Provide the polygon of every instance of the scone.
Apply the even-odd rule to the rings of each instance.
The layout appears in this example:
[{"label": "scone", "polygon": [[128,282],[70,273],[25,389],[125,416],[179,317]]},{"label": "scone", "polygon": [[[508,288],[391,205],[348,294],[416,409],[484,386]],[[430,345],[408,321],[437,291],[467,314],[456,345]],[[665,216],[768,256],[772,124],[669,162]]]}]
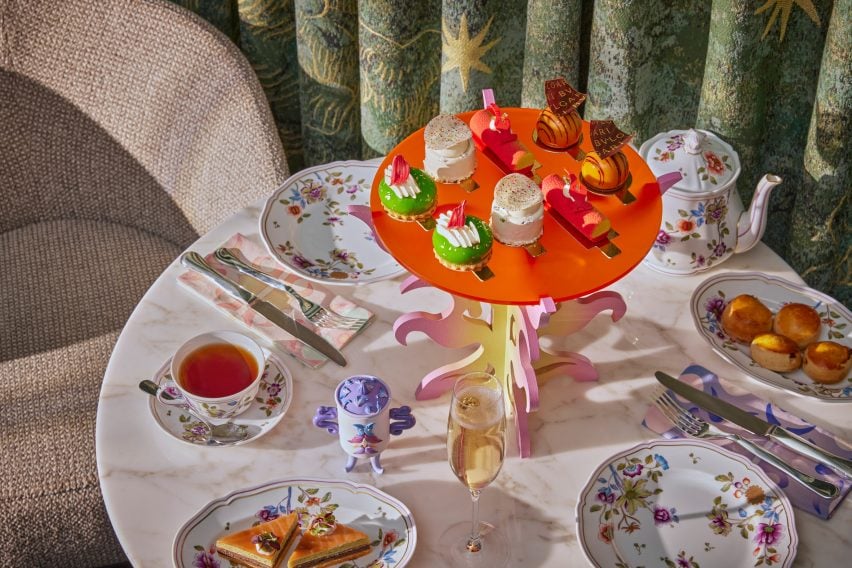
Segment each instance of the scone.
[{"label": "scone", "polygon": [[772,312],[754,296],[744,294],[737,296],[730,301],[723,311],[720,323],[725,333],[734,340],[743,343],[751,343],[754,338],[760,334],[770,332],[772,328]]},{"label": "scone", "polygon": [[803,364],[803,370],[811,379],[819,383],[830,384],[839,382],[845,378],[852,364],[849,348],[833,341],[822,341],[809,344],[805,350]]},{"label": "scone", "polygon": [[765,333],[757,336],[753,339],[750,346],[752,359],[761,366],[767,369],[778,372],[788,372],[798,369],[802,364],[802,357],[796,342],[782,335],[774,333]]},{"label": "scone", "polygon": [[773,324],[773,332],[787,337],[796,342],[799,348],[803,348],[818,339],[820,333],[821,323],[820,317],[814,308],[800,303],[791,303],[782,307],[775,316]]}]

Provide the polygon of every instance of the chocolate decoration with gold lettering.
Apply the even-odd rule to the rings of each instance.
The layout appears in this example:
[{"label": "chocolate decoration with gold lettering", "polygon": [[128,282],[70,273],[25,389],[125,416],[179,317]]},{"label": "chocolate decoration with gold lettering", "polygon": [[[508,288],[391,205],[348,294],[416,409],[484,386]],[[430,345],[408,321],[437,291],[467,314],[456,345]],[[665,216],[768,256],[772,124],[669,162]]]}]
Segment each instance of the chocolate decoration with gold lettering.
[{"label": "chocolate decoration with gold lettering", "polygon": [[593,119],[590,123],[590,134],[593,148],[600,158],[606,159],[614,154],[632,139],[634,135],[629,135],[619,130],[612,120],[597,121]]},{"label": "chocolate decoration with gold lettering", "polygon": [[586,95],[576,90],[567,83],[564,78],[560,77],[545,82],[545,90],[547,105],[554,114],[561,116],[566,116],[575,111],[586,100]]}]

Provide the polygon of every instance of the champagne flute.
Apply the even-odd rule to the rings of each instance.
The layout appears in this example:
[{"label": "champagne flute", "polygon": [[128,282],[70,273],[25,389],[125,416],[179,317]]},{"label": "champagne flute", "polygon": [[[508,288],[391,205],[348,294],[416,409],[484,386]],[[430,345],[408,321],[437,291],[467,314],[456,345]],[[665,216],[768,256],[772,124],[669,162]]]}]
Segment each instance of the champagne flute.
[{"label": "champagne flute", "polygon": [[457,478],[468,487],[472,500],[472,523],[458,523],[448,528],[440,538],[442,551],[451,566],[486,566],[490,568],[507,565],[508,559],[508,548],[505,538],[493,525],[479,521],[479,499],[481,491],[497,477],[504,461],[506,420],[502,386],[493,374],[481,372],[464,375],[457,380],[454,386],[449,415],[447,447],[450,466]]}]

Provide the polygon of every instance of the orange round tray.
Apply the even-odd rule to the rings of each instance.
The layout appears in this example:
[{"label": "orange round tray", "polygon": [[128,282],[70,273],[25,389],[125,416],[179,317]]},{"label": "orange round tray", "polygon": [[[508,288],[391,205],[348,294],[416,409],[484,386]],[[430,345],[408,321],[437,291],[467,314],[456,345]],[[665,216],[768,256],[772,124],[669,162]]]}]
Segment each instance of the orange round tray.
[{"label": "orange round tray", "polygon": [[[395,221],[386,214],[378,198],[378,187],[387,166],[395,155],[402,154],[413,167],[421,168],[425,154],[422,128],[404,140],[384,158],[373,181],[370,200],[373,224],[380,239],[392,256],[410,272],[437,287],[454,294],[485,302],[503,304],[537,304],[542,297],[550,297],[558,302],[584,296],[617,281],[631,271],[650,250],[660,228],[662,203],[656,178],[636,151],[628,147],[622,149],[628,159],[632,180],[628,189],[637,200],[625,206],[618,197],[589,195],[590,202],[609,218],[619,236],[612,241],[622,252],[609,259],[597,248],[587,248],[566,231],[549,213],[545,213],[543,234],[540,242],[547,252],[533,259],[524,248],[509,247],[496,242],[488,266],[496,276],[481,282],[473,273],[452,271],[442,266],[434,256],[431,234],[416,223]],[[458,185],[438,183],[438,211],[467,199],[466,212],[489,222],[494,185],[505,175],[500,168],[477,149],[477,166],[473,177],[480,187],[469,194]],[[539,110],[508,108],[512,129],[541,165],[536,172],[542,179],[551,174],[563,174],[566,169],[578,176],[581,164],[566,152],[548,151],[536,145],[531,138]],[[588,123],[584,121],[580,147],[587,152],[592,150]],[[474,111],[458,114],[459,118],[467,123],[472,115]]]}]

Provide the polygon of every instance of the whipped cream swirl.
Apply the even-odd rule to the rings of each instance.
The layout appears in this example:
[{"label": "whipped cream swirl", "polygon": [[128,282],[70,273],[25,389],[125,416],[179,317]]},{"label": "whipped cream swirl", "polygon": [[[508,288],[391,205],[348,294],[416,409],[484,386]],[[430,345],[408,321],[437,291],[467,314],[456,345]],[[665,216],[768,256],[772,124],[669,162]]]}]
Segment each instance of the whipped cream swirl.
[{"label": "whipped cream swirl", "polygon": [[391,184],[392,174],[392,165],[390,165],[386,168],[384,180],[398,198],[412,198],[419,194],[421,191],[415,180],[413,175],[409,174],[404,182],[397,184]]},{"label": "whipped cream swirl", "polygon": [[475,225],[470,221],[464,226],[456,228],[449,228],[448,224],[450,220],[450,216],[449,212],[445,212],[438,216],[436,230],[454,246],[458,247],[467,248],[472,247],[480,243],[480,235]]}]

